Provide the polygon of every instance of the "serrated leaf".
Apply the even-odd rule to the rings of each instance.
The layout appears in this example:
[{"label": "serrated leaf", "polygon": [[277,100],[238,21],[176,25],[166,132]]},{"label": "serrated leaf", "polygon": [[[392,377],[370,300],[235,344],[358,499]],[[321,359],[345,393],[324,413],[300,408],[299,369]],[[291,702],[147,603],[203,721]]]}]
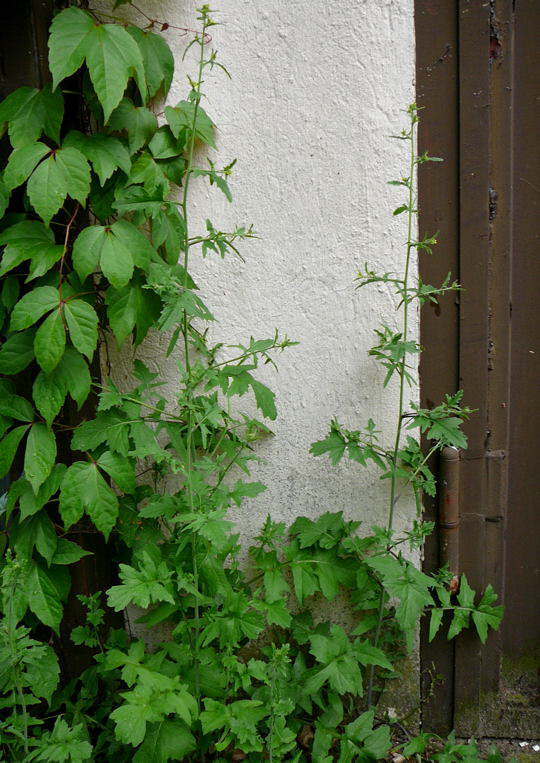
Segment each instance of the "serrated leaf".
[{"label": "serrated leaf", "polygon": [[22,520],[37,513],[59,489],[62,477],[66,468],[64,464],[56,464],[47,478],[35,494],[30,484],[27,480],[23,480],[21,494],[19,498],[20,518]]},{"label": "serrated leaf", "polygon": [[73,147],[63,147],[54,153],[56,161],[63,173],[66,192],[68,196],[84,205],[88,196],[90,189],[90,171],[88,163],[86,159],[82,153]]},{"label": "serrated leaf", "polygon": [[40,565],[34,563],[29,576],[27,585],[28,593],[28,605],[41,622],[50,627],[58,634],[63,612],[60,593],[49,573]]},{"label": "serrated leaf", "polygon": [[55,244],[53,234],[43,223],[38,221],[24,220],[6,229],[0,233],[0,244],[6,244],[0,266],[0,277],[25,260],[32,259],[28,280],[42,275],[59,260],[63,252],[63,246]]},{"label": "serrated leaf", "polygon": [[42,162],[32,174],[27,185],[27,190],[30,201],[35,210],[47,225],[63,204],[67,196],[84,204],[90,190],[90,172],[88,164],[82,153],[74,148],[68,147],[53,152],[49,158]]},{"label": "serrated leaf", "polygon": [[429,641],[431,642],[439,630],[442,623],[443,616],[445,611],[441,609],[432,608],[431,613],[429,631]]},{"label": "serrated leaf", "polygon": [[56,654],[51,646],[42,643],[38,649],[32,650],[31,654],[25,658],[25,678],[33,694],[50,702],[52,695],[58,686],[60,675],[60,668]]},{"label": "serrated leaf", "polygon": [[36,376],[32,390],[33,398],[37,409],[49,425],[55,419],[63,405],[67,392],[66,383],[61,373],[59,375],[57,366],[56,372],[50,374],[46,374],[42,371]]},{"label": "serrated leaf", "polygon": [[71,340],[76,349],[90,360],[96,348],[98,335],[97,336],[98,317],[93,307],[86,302],[80,299],[73,299],[66,302],[64,306],[64,313],[70,335]]},{"label": "serrated leaf", "polygon": [[38,363],[45,373],[51,373],[58,364],[64,352],[65,346],[65,330],[60,309],[56,310],[47,317],[36,332],[34,342],[34,351],[36,359]]},{"label": "serrated leaf", "polygon": [[113,480],[120,489],[128,493],[133,493],[135,490],[135,469],[132,462],[116,453],[110,451],[106,451],[98,458],[97,463]]},{"label": "serrated leaf", "polygon": [[277,418],[277,410],[275,404],[275,393],[259,381],[252,379],[251,382],[251,386],[254,392],[257,406],[261,411],[264,417],[274,420]]},{"label": "serrated leaf", "polygon": [[132,155],[151,140],[158,127],[156,117],[150,110],[143,106],[136,106],[128,99],[123,99],[118,106],[113,112],[108,122],[109,129],[116,131],[124,131],[127,133],[129,149]]},{"label": "serrated leaf", "polygon": [[166,106],[165,111],[165,116],[170,127],[175,137],[178,138],[182,130],[192,131],[194,120],[195,119],[195,134],[197,138],[213,148],[216,148],[214,137],[214,125],[204,110],[199,104],[195,118],[195,103],[188,101],[182,101],[175,107]]},{"label": "serrated leaf", "polygon": [[123,27],[115,24],[103,24],[94,27],[93,35],[87,46],[86,61],[94,88],[104,110],[104,119],[106,124],[113,110],[117,107],[122,98],[130,76],[134,76],[144,103],[147,96],[142,55],[135,41]]},{"label": "serrated leaf", "polygon": [[64,565],[70,565],[77,562],[82,558],[91,554],[91,552],[85,550],[76,544],[64,538],[58,538],[56,549],[51,561],[51,564]]},{"label": "serrated leaf", "polygon": [[105,230],[104,236],[100,254],[100,264],[102,272],[113,286],[120,289],[129,282],[133,274],[134,265],[132,256],[129,249],[110,231]]},{"label": "serrated leaf", "polygon": [[152,259],[157,258],[157,254],[151,243],[141,231],[141,230],[127,220],[119,220],[110,227],[114,235],[131,253],[135,265],[143,270],[147,270]]},{"label": "serrated leaf", "polygon": [[311,444],[310,451],[315,457],[327,453],[329,454],[332,464],[335,465],[342,459],[346,448],[346,442],[340,433],[336,431],[331,431],[329,435],[324,439]]},{"label": "serrated leaf", "polygon": [[196,749],[197,745],[195,738],[184,721],[176,718],[168,719],[147,726],[143,744],[136,752],[133,758],[133,763],[166,763],[171,760],[183,760]]},{"label": "serrated leaf", "polygon": [[131,161],[129,153],[124,144],[117,138],[99,133],[92,135],[85,135],[77,131],[71,131],[64,140],[63,145],[73,147],[80,151],[91,163],[99,179],[101,185],[103,186],[106,180],[110,178],[114,171],[119,168],[128,175],[131,168]]},{"label": "serrated leaf", "polygon": [[31,203],[37,213],[48,226],[53,217],[61,207],[67,195],[64,174],[56,159],[52,156],[39,165],[30,178],[27,185],[27,192]]},{"label": "serrated leaf", "polygon": [[130,281],[133,274],[134,264],[144,269],[148,268],[151,258],[158,256],[148,239],[133,225],[127,221],[120,220],[110,226],[91,226],[84,229],[79,235],[74,245],[73,252],[73,259],[75,268],[83,281],[89,274],[97,270],[99,266],[106,277],[116,289],[121,289]]},{"label": "serrated leaf", "polygon": [[23,425],[11,430],[0,442],[0,478],[6,476],[10,469],[20,442],[22,438],[28,429],[28,425]]},{"label": "serrated leaf", "polygon": [[54,433],[44,424],[39,422],[32,425],[27,440],[24,463],[25,476],[32,486],[34,494],[49,475],[54,465],[56,457],[56,439]]},{"label": "serrated leaf", "polygon": [[53,79],[53,88],[57,87],[59,82],[77,71],[82,65],[85,58],[88,41],[92,34],[95,22],[89,14],[78,8],[72,7],[64,10],[54,17],[51,27],[49,39],[49,66]]},{"label": "serrated leaf", "polygon": [[120,564],[120,576],[121,584],[112,587],[107,591],[108,605],[117,611],[125,609],[131,602],[146,609],[152,603],[166,602],[174,604],[174,598],[170,589],[170,579],[171,575],[165,563],[156,564],[147,552],[143,552],[143,559],[138,569],[128,565]]},{"label": "serrated leaf", "polygon": [[59,305],[60,300],[58,290],[51,286],[43,286],[37,288],[26,294],[19,300],[13,309],[11,316],[10,331],[20,331],[29,327],[35,323],[46,313],[52,310]]},{"label": "serrated leaf", "polygon": [[3,181],[7,190],[11,191],[26,181],[33,172],[38,164],[45,156],[51,152],[51,149],[43,143],[37,142],[14,150],[10,155],[3,176]]},{"label": "serrated leaf", "polygon": [[97,529],[107,537],[114,526],[118,515],[118,500],[101,475],[95,463],[75,462],[67,470],[62,481],[60,497],[60,512],[64,525],[68,528],[80,519],[85,509]]},{"label": "serrated leaf", "polygon": [[166,41],[159,35],[148,30],[144,30],[138,27],[130,26],[126,28],[137,43],[142,55],[149,98],[153,98],[161,88],[162,96],[166,97],[172,81],[174,70],[174,57]]},{"label": "serrated leaf", "polygon": [[11,542],[19,558],[30,559],[34,546],[49,565],[57,547],[57,538],[54,526],[45,512],[39,512],[39,513],[22,522],[14,528],[12,533]]},{"label": "serrated leaf", "polygon": [[52,92],[51,87],[48,83],[42,90],[28,87],[22,87],[10,94],[0,105],[0,123],[9,122],[9,136],[13,147],[20,147],[35,142],[43,132],[56,143],[59,143],[60,127],[63,119],[64,107],[63,95],[59,92]]},{"label": "serrated leaf", "polygon": [[21,421],[30,422],[34,421],[34,412],[32,406],[28,400],[20,396],[11,394],[3,391],[0,397],[0,415]]},{"label": "serrated leaf", "polygon": [[100,412],[94,420],[82,423],[76,429],[73,436],[71,446],[73,450],[93,450],[103,443],[107,442],[109,448],[125,456],[129,450],[129,443],[127,433],[127,427],[122,425],[124,419],[117,413],[113,411]]},{"label": "serrated leaf", "polygon": [[59,364],[56,369],[56,372],[63,381],[66,389],[71,398],[77,403],[78,409],[84,403],[90,393],[91,383],[91,378],[89,369],[87,363],[80,353],[69,347],[64,354]]},{"label": "serrated leaf", "polygon": [[0,349],[0,373],[10,375],[19,373],[27,367],[34,358],[34,339],[35,333],[32,329],[26,331],[17,333],[8,337],[2,345]]}]

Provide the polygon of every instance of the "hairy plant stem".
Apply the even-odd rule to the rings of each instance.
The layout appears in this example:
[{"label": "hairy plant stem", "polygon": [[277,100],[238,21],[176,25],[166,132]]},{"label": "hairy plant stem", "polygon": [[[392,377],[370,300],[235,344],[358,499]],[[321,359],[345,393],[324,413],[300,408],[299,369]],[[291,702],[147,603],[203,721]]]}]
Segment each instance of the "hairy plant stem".
[{"label": "hairy plant stem", "polygon": [[[387,531],[391,531],[393,526],[395,507],[398,498],[397,494],[397,469],[404,414],[404,402],[406,361],[407,359],[406,344],[408,340],[409,320],[409,299],[403,299],[402,334],[401,340],[404,346],[403,355],[399,368],[399,393],[397,419],[395,436],[392,457],[392,469]],[[415,127],[417,123],[416,110],[411,107],[410,116],[411,120],[409,133],[407,137],[410,145],[410,152],[408,186],[407,223],[407,236],[405,266],[403,281],[404,294],[408,293],[409,276],[411,260],[411,254],[414,243],[412,238],[414,207],[414,176],[416,160],[415,147]],[[374,646],[378,647],[383,622],[385,593],[381,586],[378,610],[377,621],[374,638]],[[367,698],[367,707],[371,708],[373,701],[373,689],[375,673],[375,665],[371,665],[369,671]]]},{"label": "hairy plant stem", "polygon": [[[200,48],[197,79],[194,89],[195,96],[187,165],[185,173],[181,207],[184,219],[185,230],[184,239],[184,288],[188,286],[188,271],[190,247],[189,242],[189,228],[188,197],[191,173],[192,173],[197,119],[200,100],[203,72],[205,64],[204,55],[207,20],[204,15],[201,36],[197,38]],[[186,478],[189,508],[192,513],[195,509],[191,475],[193,459],[193,423],[192,412],[190,403],[192,395],[191,380],[191,367],[189,351],[189,321],[187,311],[183,312],[183,331],[185,363],[188,382],[186,390],[186,395],[188,399],[187,442]],[[195,627],[193,657],[195,676],[195,695],[199,711],[201,698],[200,677],[199,644],[200,636],[200,611],[198,598],[196,593],[194,605],[194,619]],[[194,587],[198,593],[199,581],[196,537],[193,533],[191,541]],[[204,753],[201,753],[201,759],[204,760]]]}]

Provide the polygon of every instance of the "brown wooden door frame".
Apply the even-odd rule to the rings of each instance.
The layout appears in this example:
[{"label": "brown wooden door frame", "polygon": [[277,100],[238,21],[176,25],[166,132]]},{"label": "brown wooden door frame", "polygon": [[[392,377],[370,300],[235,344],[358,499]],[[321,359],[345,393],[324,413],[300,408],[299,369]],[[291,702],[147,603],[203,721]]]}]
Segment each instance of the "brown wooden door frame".
[{"label": "brown wooden door frame", "polygon": [[[491,582],[507,606],[505,626],[482,647],[471,632],[450,644],[441,635],[430,645],[423,633],[421,654],[424,715],[433,729],[444,732],[454,727],[462,735],[517,736],[538,733],[538,714],[532,706],[514,707],[501,694],[504,682],[502,667],[517,654],[531,654],[531,647],[519,631],[528,630],[532,639],[538,636],[538,581],[530,571],[539,567],[533,539],[540,533],[540,509],[533,485],[534,461],[531,454],[540,452],[539,425],[534,399],[538,392],[540,343],[535,296],[540,286],[539,241],[540,157],[536,125],[540,124],[540,90],[536,54],[540,23],[540,5],[531,0],[416,0],[417,100],[421,107],[420,150],[446,159],[443,165],[427,165],[419,174],[420,234],[438,232],[440,242],[432,258],[421,257],[420,270],[424,282],[439,284],[450,270],[464,287],[458,298],[423,308],[421,318],[421,342],[424,347],[420,370],[422,403],[435,405],[446,392],[464,389],[466,404],[478,410],[466,428],[470,447],[461,455],[460,526],[460,567],[477,590]],[[434,570],[440,562],[437,535],[426,545],[425,568]],[[437,505],[426,501],[426,518],[437,521]],[[444,678],[438,685],[432,681],[434,672]]]}]

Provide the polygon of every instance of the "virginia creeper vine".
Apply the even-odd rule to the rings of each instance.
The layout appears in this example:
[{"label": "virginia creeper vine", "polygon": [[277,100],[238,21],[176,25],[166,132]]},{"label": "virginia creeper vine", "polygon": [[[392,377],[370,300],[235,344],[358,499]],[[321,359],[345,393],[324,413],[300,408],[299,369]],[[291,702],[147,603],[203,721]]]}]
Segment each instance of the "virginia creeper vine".
[{"label": "virginia creeper vine", "polygon": [[[467,446],[459,425],[470,413],[455,394],[431,410],[404,408],[409,356],[420,350],[409,338],[408,310],[413,301],[437,300],[458,285],[448,280],[438,288],[410,280],[412,252],[430,251],[435,238],[413,239],[414,168],[430,158],[415,156],[416,107],[410,107],[411,128],[399,137],[410,141],[410,174],[393,184],[407,188],[409,201],[395,211],[409,215],[404,278],[365,270],[359,283],[392,283],[403,306],[401,332],[382,327],[371,353],[399,383],[399,409],[394,445],[388,449],[380,442],[374,421],[353,432],[333,421],[329,435],[312,446],[313,454],[375,463],[391,484],[388,524],[362,535],[359,520],[328,512],[313,520],[299,516],[289,528],[268,516],[244,563],[228,510],[259,495],[266,487],[248,478],[259,438],[272,436],[268,425],[277,415],[274,393],[256,377],[258,368],[295,343],[285,335],[212,345],[207,328],[215,320],[189,270],[195,257],[240,256],[241,245],[256,235],[250,224],[224,231],[208,217],[201,231],[189,208],[192,183],[205,181],[232,202],[229,181],[236,161],[221,166],[215,156],[215,124],[201,104],[206,73],[227,73],[211,46],[212,11],[203,4],[190,45],[198,55],[187,98],[172,106],[166,102],[176,63],[162,33],[191,31],[153,18],[134,3],[117,0],[109,11],[72,5],[54,15],[49,41],[51,82],[41,89],[21,87],[0,103],[0,121],[11,149],[0,178],[0,438],[0,476],[11,477],[1,510],[3,555],[0,571],[0,744],[5,761],[168,761],[172,760],[331,761],[383,760],[392,752],[435,760],[461,760],[478,748],[424,733],[407,741],[395,736],[399,725],[375,701],[384,685],[398,674],[400,657],[411,647],[420,617],[429,616],[432,638],[450,613],[449,639],[473,622],[482,641],[503,615],[490,586],[478,599],[463,575],[457,595],[448,588],[448,571],[426,576],[400,551],[405,544],[418,549],[432,528],[418,518],[411,528],[397,534],[392,526],[398,486],[432,494],[435,487],[428,456],[444,445]],[[168,335],[168,355],[180,344],[175,400],[162,396],[163,379],[136,357],[132,385],[126,389],[111,378],[109,342],[136,348],[156,331]],[[113,562],[116,579],[103,590],[73,590],[80,564],[106,556]],[[322,600],[333,602],[339,594],[348,599],[355,628],[312,619]],[[91,115],[83,130],[68,129],[63,95],[77,94]],[[67,639],[90,656],[87,665],[74,673],[58,658]],[[142,30],[122,18],[123,5],[132,6],[148,23]],[[128,633],[112,616],[126,612],[145,630]],[[75,627],[67,627],[66,609],[77,604],[87,613]],[[432,445],[426,455],[411,435],[403,442],[405,429],[421,431]],[[239,410],[246,394],[254,396],[256,415]],[[97,372],[100,351],[106,357],[104,379]],[[161,629],[151,649],[146,640]],[[103,537],[103,549],[88,539]],[[198,166],[203,151],[209,164]]]}]

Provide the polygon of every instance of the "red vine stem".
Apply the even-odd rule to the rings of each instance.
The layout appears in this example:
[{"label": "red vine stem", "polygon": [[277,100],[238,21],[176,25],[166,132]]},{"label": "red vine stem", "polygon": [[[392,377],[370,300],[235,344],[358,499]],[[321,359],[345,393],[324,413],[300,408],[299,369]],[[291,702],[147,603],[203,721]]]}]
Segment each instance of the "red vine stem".
[{"label": "red vine stem", "polygon": [[74,211],[66,227],[64,239],[64,246],[62,256],[60,261],[59,280],[59,292],[60,300],[62,303],[62,294],[63,272],[63,268],[69,242],[71,228],[80,208],[80,204],[78,202]]},{"label": "red vine stem", "polygon": [[[145,12],[132,2],[128,3],[148,21],[150,29],[155,25],[160,25],[160,31],[165,31],[169,29],[173,29],[179,31],[184,35],[189,33],[194,34],[198,34],[198,31],[190,28],[177,26],[168,22],[149,17]],[[212,39],[211,35],[205,31],[203,39],[204,44],[208,44]]]}]

